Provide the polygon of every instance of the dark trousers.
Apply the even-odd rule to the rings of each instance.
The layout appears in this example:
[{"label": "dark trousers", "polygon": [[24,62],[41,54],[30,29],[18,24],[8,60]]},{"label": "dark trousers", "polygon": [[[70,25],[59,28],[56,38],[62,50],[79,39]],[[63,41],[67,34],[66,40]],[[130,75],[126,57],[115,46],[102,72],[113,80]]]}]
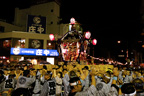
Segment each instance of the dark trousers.
[{"label": "dark trousers", "polygon": [[31,94],[29,90],[25,88],[19,88],[15,90],[12,94],[12,96],[21,96],[19,95],[27,96],[31,96]]}]

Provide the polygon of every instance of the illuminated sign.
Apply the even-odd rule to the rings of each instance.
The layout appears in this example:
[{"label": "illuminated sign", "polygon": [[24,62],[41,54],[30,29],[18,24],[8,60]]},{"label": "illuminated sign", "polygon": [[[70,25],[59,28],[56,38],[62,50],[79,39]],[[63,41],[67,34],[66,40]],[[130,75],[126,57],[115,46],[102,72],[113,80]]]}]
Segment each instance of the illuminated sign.
[{"label": "illuminated sign", "polygon": [[59,56],[59,52],[58,54],[57,50],[45,49],[38,49],[24,48],[11,48],[11,50],[10,54],[13,55],[24,55],[37,56]]}]

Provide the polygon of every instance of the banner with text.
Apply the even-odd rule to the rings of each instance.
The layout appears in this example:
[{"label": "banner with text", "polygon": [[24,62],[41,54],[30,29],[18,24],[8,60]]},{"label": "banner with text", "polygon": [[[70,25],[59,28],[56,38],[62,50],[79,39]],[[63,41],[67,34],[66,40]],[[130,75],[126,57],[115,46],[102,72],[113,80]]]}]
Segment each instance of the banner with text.
[{"label": "banner with text", "polygon": [[46,34],[46,17],[39,16],[29,15],[28,14],[27,27],[27,32],[34,33]]},{"label": "banner with text", "polygon": [[59,56],[59,54],[57,50],[45,49],[38,49],[24,48],[11,48],[11,50],[10,54],[13,55],[24,55],[37,56]]}]

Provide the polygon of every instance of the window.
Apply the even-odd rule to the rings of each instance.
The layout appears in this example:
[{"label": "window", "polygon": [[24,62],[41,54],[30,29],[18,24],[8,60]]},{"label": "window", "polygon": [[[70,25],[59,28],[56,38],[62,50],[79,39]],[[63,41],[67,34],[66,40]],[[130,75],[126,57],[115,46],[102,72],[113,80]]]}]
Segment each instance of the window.
[{"label": "window", "polygon": [[17,48],[25,48],[25,39],[21,38],[13,38],[12,41],[12,47]]},{"label": "window", "polygon": [[11,46],[11,40],[4,40],[3,43],[3,47],[6,48],[10,48]]},{"label": "window", "polygon": [[33,39],[29,39],[29,48],[42,49],[43,49],[43,40]]},{"label": "window", "polygon": [[51,21],[51,24],[53,24],[53,21]]},{"label": "window", "polygon": [[0,32],[4,32],[4,29],[6,29],[2,26],[0,26]]},{"label": "window", "polygon": [[51,12],[53,12],[53,9],[51,9]]},{"label": "window", "polygon": [[57,42],[53,41],[47,40],[47,49],[55,49],[55,43]]},{"label": "window", "polygon": [[11,42],[11,38],[3,38],[5,39],[0,39],[0,56],[4,56],[3,59],[6,58],[8,58],[6,57],[10,55]]}]

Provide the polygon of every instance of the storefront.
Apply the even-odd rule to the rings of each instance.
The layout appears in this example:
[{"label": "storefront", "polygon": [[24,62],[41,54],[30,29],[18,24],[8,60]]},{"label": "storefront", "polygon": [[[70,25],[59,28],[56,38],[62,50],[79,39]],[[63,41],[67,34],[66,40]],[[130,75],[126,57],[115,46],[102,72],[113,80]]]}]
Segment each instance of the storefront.
[{"label": "storefront", "polygon": [[16,61],[18,62],[22,60],[27,60],[27,59],[33,64],[40,64],[41,61],[46,61],[50,63],[51,64],[55,64],[59,61],[57,61],[57,56],[58,58],[59,54],[56,48],[56,42],[55,40],[51,41],[48,34],[38,34],[34,33],[20,32],[8,32],[6,33],[1,33],[0,36],[0,51],[1,49],[0,55],[1,57],[5,57],[9,58],[10,61]]},{"label": "storefront", "polygon": [[45,61],[51,64],[55,64],[57,61],[57,56],[59,56],[59,52],[58,54],[57,50],[51,49],[39,49],[25,48],[13,48],[12,46],[10,53],[11,56],[10,61],[16,60],[17,59],[19,61],[25,60],[29,60],[32,64],[42,64],[42,61]]}]

